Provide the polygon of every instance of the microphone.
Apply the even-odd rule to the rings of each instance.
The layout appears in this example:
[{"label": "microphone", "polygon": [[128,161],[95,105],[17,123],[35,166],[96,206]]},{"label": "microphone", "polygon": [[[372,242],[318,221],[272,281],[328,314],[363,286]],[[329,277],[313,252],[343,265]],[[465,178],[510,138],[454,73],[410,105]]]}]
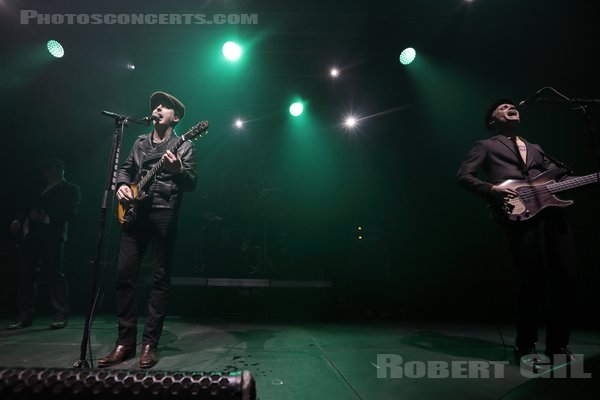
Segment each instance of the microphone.
[{"label": "microphone", "polygon": [[159,115],[153,114],[152,115],[148,117],[144,117],[143,120],[147,122],[156,121],[157,123],[160,119]]},{"label": "microphone", "polygon": [[534,101],[538,101],[539,98],[542,91],[547,88],[542,88],[536,92],[531,96],[519,102],[518,105],[519,108],[524,108],[530,103]]},{"label": "microphone", "polygon": [[160,116],[159,116],[155,114],[150,115],[152,116],[148,116],[141,119],[148,125],[150,125],[151,122],[154,121],[158,122],[160,120]]}]

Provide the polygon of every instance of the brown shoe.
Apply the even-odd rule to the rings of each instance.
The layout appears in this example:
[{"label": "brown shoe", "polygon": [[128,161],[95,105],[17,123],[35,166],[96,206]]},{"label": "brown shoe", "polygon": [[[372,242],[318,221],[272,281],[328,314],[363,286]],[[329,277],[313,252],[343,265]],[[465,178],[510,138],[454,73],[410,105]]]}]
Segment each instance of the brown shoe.
[{"label": "brown shoe", "polygon": [[8,326],[7,329],[10,330],[14,330],[23,329],[32,325],[32,321],[30,320],[19,320],[14,323]]},{"label": "brown shoe", "polygon": [[157,351],[156,346],[151,345],[147,344],[142,345],[141,354],[139,362],[139,367],[144,369],[152,367],[157,364],[158,360]]},{"label": "brown shoe", "polygon": [[98,367],[106,367],[115,365],[125,361],[134,357],[135,355],[135,347],[129,347],[122,345],[117,345],[111,353],[105,357],[98,360]]},{"label": "brown shoe", "polygon": [[573,362],[577,360],[577,357],[573,354],[567,348],[561,347],[559,348],[546,348],[545,353],[550,359],[553,364],[561,364]]},{"label": "brown shoe", "polygon": [[55,320],[49,327],[54,330],[62,329],[66,327],[68,323],[66,319],[63,319],[59,320]]}]

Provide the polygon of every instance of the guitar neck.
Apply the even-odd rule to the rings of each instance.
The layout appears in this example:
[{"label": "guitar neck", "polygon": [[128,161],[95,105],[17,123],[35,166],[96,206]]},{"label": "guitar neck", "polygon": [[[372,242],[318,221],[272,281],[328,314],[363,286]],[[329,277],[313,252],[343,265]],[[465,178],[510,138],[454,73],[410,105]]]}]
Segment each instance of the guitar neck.
[{"label": "guitar neck", "polygon": [[600,172],[578,177],[576,177],[547,185],[546,187],[551,193],[556,193],[574,188],[591,184],[598,182],[599,178]]},{"label": "guitar neck", "polygon": [[[139,191],[143,191],[145,187],[155,176],[160,170],[163,166],[163,158],[161,157],[145,176],[141,179],[137,186]],[[184,137],[180,137],[173,147],[169,149],[175,155],[177,151],[185,141]]]}]

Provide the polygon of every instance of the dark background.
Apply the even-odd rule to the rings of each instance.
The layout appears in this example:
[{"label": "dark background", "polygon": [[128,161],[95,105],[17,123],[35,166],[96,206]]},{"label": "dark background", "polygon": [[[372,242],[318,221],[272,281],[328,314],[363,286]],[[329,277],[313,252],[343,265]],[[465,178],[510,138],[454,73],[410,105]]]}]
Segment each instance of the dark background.
[{"label": "dark background", "polygon": [[[261,1],[0,1],[2,121],[4,180],[1,206],[3,290],[2,310],[13,313],[14,245],[7,226],[28,195],[39,190],[41,182],[35,165],[43,157],[60,157],[67,163],[67,178],[81,186],[83,199],[66,248],[66,267],[75,311],[85,310],[91,276],[88,262],[93,253],[113,125],[99,110],[138,116],[147,115],[149,94],[159,89],[175,94],[188,108],[178,130],[180,134],[202,119],[210,120],[209,135],[197,143],[199,185],[184,201],[174,276],[331,280],[335,288],[324,298],[304,292],[282,291],[288,303],[318,302],[323,309],[396,316],[498,320],[511,315],[514,280],[504,241],[482,201],[455,186],[454,175],[475,140],[490,135],[483,128],[483,114],[494,98],[507,96],[520,100],[548,85],[573,98],[600,98],[598,50],[598,1],[399,1],[395,2]],[[563,104],[539,104],[522,110],[522,135],[584,175],[597,169],[582,115]],[[20,9],[56,13],[257,13],[258,25],[20,25]],[[569,211],[579,246],[579,324],[590,324],[598,308],[599,192],[595,187],[567,194],[578,203]],[[106,296],[100,311],[112,312],[114,264],[118,230],[113,220],[105,276]],[[238,40],[245,50],[240,63],[226,63],[219,50],[226,40]],[[187,307],[203,289],[173,289],[173,308]],[[60,40],[67,54],[61,59],[53,59],[44,48],[48,39]],[[306,110],[300,119],[292,119],[286,109],[296,96],[306,101]],[[408,45],[417,49],[417,60],[407,67],[398,63],[398,55]],[[128,152],[135,137],[148,131],[133,124],[125,132],[124,153]],[[340,125],[347,112],[360,116],[359,128],[350,132]],[[257,272],[252,268],[261,260],[265,242],[273,266]],[[336,81],[328,77],[329,67],[335,65],[343,71]],[[599,109],[591,109],[594,134],[598,134]],[[232,126],[236,116],[248,121],[241,131]],[[220,222],[208,224],[210,214],[220,216]],[[357,226],[363,227],[364,240],[357,240]]]}]

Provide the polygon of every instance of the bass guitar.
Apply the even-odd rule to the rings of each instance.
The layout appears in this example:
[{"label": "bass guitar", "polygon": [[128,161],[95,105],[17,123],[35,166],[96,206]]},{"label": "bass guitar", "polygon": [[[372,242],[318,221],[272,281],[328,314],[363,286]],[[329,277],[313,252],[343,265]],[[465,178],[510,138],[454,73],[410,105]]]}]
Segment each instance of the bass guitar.
[{"label": "bass guitar", "polygon": [[[137,217],[137,211],[138,203],[144,199],[147,195],[145,190],[149,184],[163,167],[163,159],[161,158],[154,166],[135,183],[129,185],[133,195],[134,201],[119,201],[117,211],[117,217],[120,224],[126,227],[134,223]],[[193,127],[180,137],[174,145],[169,150],[174,154],[186,141],[205,136],[209,126],[208,121],[202,121]]]},{"label": "bass guitar", "polygon": [[509,221],[514,222],[526,221],[534,217],[542,210],[549,207],[557,207],[564,208],[573,204],[573,200],[563,200],[557,197],[555,194],[563,191],[598,182],[599,173],[596,173],[584,176],[574,177],[561,181],[558,180],[565,175],[568,170],[560,168],[546,171],[529,180],[508,180],[503,182],[499,186],[515,190],[518,194],[516,197],[506,200],[496,207],[502,217]]}]

